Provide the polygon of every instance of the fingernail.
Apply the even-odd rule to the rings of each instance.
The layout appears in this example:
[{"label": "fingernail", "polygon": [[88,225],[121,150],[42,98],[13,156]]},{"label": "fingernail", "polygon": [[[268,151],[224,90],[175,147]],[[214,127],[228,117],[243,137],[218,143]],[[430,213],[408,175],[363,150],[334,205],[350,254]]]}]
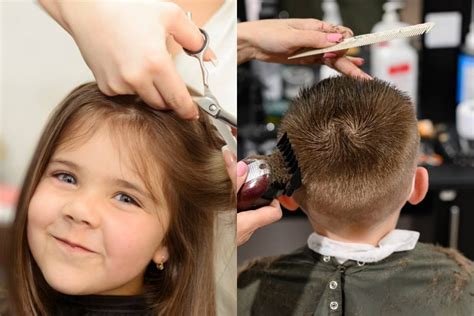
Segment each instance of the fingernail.
[{"label": "fingernail", "polygon": [[373,78],[369,75],[365,73],[361,73],[358,77],[361,79],[369,80],[373,80]]},{"label": "fingernail", "polygon": [[343,35],[338,33],[332,33],[327,35],[327,40],[331,42],[338,42],[342,41],[343,37]]},{"label": "fingernail", "polygon": [[217,67],[219,63],[216,57],[212,56],[210,59],[211,62],[214,67]]},{"label": "fingernail", "polygon": [[199,114],[196,114],[193,119],[197,121],[197,119],[198,121],[200,117]]},{"label": "fingernail", "polygon": [[234,153],[229,149],[227,145],[226,145],[222,147],[222,151],[225,163],[226,163],[227,167],[229,167],[233,166],[236,160],[236,157]]},{"label": "fingernail", "polygon": [[246,163],[242,161],[239,161],[237,165],[237,176],[240,177],[244,176],[247,171],[248,168]]},{"label": "fingernail", "polygon": [[329,53],[325,53],[323,56],[323,58],[334,58],[338,55],[332,52],[328,52]]}]

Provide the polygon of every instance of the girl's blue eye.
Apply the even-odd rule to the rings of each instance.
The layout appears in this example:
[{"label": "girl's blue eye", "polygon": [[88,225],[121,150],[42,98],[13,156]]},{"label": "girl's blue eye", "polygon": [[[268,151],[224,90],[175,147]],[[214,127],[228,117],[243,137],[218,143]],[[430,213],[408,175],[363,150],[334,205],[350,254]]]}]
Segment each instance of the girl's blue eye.
[{"label": "girl's blue eye", "polygon": [[76,180],[72,175],[64,173],[59,173],[54,176],[60,181],[63,182],[70,184],[76,184]]},{"label": "girl's blue eye", "polygon": [[133,198],[128,195],[123,193],[120,193],[116,195],[116,199],[121,202],[127,203],[128,204],[132,204],[138,206],[140,206]]}]

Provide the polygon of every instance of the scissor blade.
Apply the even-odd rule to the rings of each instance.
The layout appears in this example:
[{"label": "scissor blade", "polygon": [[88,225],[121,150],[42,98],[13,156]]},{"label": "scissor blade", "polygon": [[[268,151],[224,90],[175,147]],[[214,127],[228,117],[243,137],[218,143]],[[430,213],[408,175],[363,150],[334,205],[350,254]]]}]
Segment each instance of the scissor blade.
[{"label": "scissor blade", "polygon": [[237,145],[236,140],[232,134],[230,129],[228,125],[219,120],[213,119],[212,121],[223,138],[227,145],[230,150],[235,154],[236,154],[237,150]]},{"label": "scissor blade", "polygon": [[237,128],[237,120],[234,116],[222,109],[221,109],[218,114],[217,118],[226,124],[232,127]]}]

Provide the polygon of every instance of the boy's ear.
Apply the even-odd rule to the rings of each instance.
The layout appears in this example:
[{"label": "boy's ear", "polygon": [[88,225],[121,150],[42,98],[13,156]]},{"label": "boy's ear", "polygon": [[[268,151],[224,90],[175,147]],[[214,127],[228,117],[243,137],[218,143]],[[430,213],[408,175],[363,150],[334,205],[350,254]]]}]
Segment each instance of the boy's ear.
[{"label": "boy's ear", "polygon": [[291,197],[284,195],[282,195],[278,197],[279,202],[288,210],[293,211],[297,210],[299,207],[298,203],[296,203],[294,199]]},{"label": "boy's ear", "polygon": [[153,261],[155,264],[159,264],[163,263],[163,264],[168,260],[169,256],[168,250],[166,246],[162,246],[160,245],[155,252],[154,256],[153,257]]},{"label": "boy's ear", "polygon": [[428,190],[429,179],[428,172],[424,167],[417,167],[415,174],[414,179],[412,190],[408,198],[408,202],[413,205],[415,205],[422,201],[426,195],[426,194]]}]

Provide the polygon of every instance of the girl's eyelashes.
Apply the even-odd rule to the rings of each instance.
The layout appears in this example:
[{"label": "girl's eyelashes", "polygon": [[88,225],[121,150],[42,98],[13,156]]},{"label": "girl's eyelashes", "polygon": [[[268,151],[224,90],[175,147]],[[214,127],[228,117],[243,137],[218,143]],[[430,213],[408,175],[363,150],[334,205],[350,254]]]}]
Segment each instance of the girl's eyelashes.
[{"label": "girl's eyelashes", "polygon": [[121,202],[128,204],[132,204],[139,207],[143,207],[141,205],[136,198],[134,198],[127,194],[123,193],[117,193],[119,194],[115,195],[115,199]]},{"label": "girl's eyelashes", "polygon": [[62,172],[56,172],[58,173],[54,173],[53,176],[54,177],[60,181],[69,184],[73,184],[73,185],[77,184],[76,178],[72,175],[68,173]]},{"label": "girl's eyelashes", "polygon": [[[114,197],[114,199],[122,203],[134,205],[138,207],[143,208],[141,202],[136,198],[128,194],[122,192],[118,192]],[[62,172],[51,172],[51,176],[58,180],[59,181],[66,184],[76,185],[77,184],[77,180],[75,176],[69,173],[61,171]]]}]

